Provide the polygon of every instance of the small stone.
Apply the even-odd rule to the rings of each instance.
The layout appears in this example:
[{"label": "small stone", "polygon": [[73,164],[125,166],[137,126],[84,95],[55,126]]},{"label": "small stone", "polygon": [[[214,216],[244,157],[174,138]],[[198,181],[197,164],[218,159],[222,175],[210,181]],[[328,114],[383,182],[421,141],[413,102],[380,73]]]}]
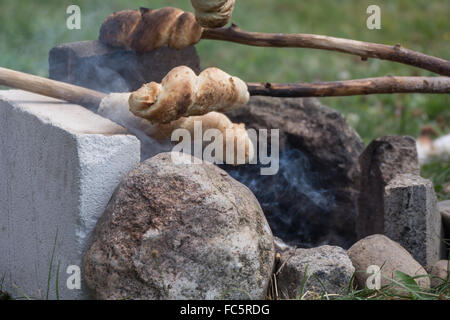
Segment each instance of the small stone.
[{"label": "small stone", "polygon": [[335,294],[342,294],[349,288],[350,282],[355,270],[345,250],[339,247],[326,245],[315,248],[307,249],[299,249],[283,252],[280,264],[280,270],[277,276],[277,282],[278,290],[282,299],[298,299],[302,295],[309,291],[308,295]]},{"label": "small stone", "polygon": [[449,265],[450,267],[450,261],[448,260],[441,260],[437,262],[431,267],[430,274],[432,276],[431,281],[431,287],[434,288],[446,282],[450,282],[450,273],[449,275],[450,270]]},{"label": "small stone", "polygon": [[281,255],[278,251],[275,256],[275,258],[276,262],[277,262],[281,261]]},{"label": "small stone", "polygon": [[411,254],[398,243],[383,235],[378,234],[369,236],[358,241],[348,250],[348,254],[356,270],[355,276],[358,286],[362,289],[366,287],[366,281],[371,274],[367,272],[367,268],[374,265],[381,268],[381,286],[392,284],[391,279],[395,278],[394,271],[400,271],[410,276],[415,276],[422,275],[424,276],[414,279],[419,286],[426,288],[430,288],[430,280],[425,270],[411,255]]}]

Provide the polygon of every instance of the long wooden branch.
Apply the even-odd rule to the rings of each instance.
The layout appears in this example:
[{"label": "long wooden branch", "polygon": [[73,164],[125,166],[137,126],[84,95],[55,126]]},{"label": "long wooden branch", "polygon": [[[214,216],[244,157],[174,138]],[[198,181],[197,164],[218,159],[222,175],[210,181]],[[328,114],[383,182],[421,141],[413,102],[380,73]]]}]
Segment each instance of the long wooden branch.
[{"label": "long wooden branch", "polygon": [[104,93],[67,83],[46,78],[5,68],[0,67],[0,85],[23,90],[58,99],[87,106],[98,106],[103,98],[107,95]]},{"label": "long wooden branch", "polygon": [[[282,97],[311,97],[344,96],[391,93],[450,93],[450,77],[399,77],[387,76],[385,77],[329,82],[305,83],[246,83],[250,94],[251,95]],[[98,106],[102,99],[106,97],[106,94],[78,86],[0,67],[0,85],[16,88],[59,99],[88,106]]]},{"label": "long wooden branch", "polygon": [[401,77],[387,76],[383,77],[362,79],[341,81],[308,83],[247,83],[248,89],[251,95],[285,97],[315,97],[365,95],[370,94],[405,93],[450,93],[450,77]]},{"label": "long wooden branch", "polygon": [[391,46],[380,44],[353,40],[312,34],[276,34],[270,33],[248,32],[241,29],[233,25],[228,28],[205,29],[202,35],[202,39],[220,40],[255,46],[268,47],[285,47],[308,48],[336,51],[359,56],[364,60],[368,58],[374,58],[402,63],[434,72],[441,75],[450,76],[450,61],[404,48],[399,45]]}]

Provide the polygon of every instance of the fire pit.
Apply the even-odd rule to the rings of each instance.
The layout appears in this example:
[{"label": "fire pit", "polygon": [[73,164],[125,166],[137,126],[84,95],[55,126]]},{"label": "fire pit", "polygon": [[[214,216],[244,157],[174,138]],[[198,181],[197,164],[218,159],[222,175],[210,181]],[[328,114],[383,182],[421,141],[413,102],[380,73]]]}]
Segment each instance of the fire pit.
[{"label": "fire pit", "polygon": [[[384,264],[386,255],[394,266],[403,254],[376,249],[375,260],[365,252],[361,259],[355,232],[355,222],[364,229],[374,221],[379,222],[370,233],[383,233],[407,248],[423,266],[434,264],[443,254],[441,222],[432,183],[420,177],[418,172],[404,173],[395,149],[408,139],[387,138],[372,144],[363,152],[364,145],[356,132],[349,127],[341,114],[308,97],[343,96],[396,93],[450,93],[450,63],[446,60],[394,46],[309,34],[274,34],[244,31],[235,25],[221,29],[230,19],[235,0],[228,0],[210,22],[209,1],[192,1],[197,15],[175,8],[126,10],[110,14],[101,26],[99,40],[63,45],[50,51],[50,77],[70,84],[0,67],[0,84],[60,100],[54,101],[12,90],[4,93],[1,100],[5,131],[0,145],[4,155],[0,164],[6,173],[0,196],[7,213],[1,235],[7,244],[1,247],[6,258],[7,286],[11,287],[17,278],[31,285],[27,289],[42,294],[42,265],[50,261],[47,286],[54,271],[59,278],[60,266],[68,273],[67,290],[83,290],[78,293],[63,292],[78,297],[88,296],[81,286],[81,261],[86,286],[94,298],[120,299],[125,298],[159,299],[278,298],[277,287],[284,291],[280,276],[293,291],[285,297],[299,297],[293,279],[301,280],[304,264],[314,265],[316,275],[325,275],[332,284],[341,283],[331,291],[347,290],[354,271]],[[230,41],[253,46],[313,48],[402,63],[437,73],[443,77],[385,77],[309,83],[248,82],[215,67],[202,70],[193,45],[204,40]],[[398,246],[377,236],[360,241],[384,241],[383,248]],[[264,152],[277,170],[267,174]],[[409,140],[412,148],[401,152],[414,157],[415,141]],[[61,107],[61,100],[77,104],[55,109],[53,103]],[[290,245],[303,248],[290,248],[275,240],[273,234]],[[364,199],[378,199],[371,210]],[[205,153],[213,139],[214,155]],[[86,107],[110,120],[102,119]],[[33,129],[30,139],[25,133]],[[31,283],[35,275],[39,283]],[[80,116],[97,122],[84,121]],[[268,151],[263,146],[270,141]]]},{"label": "fire pit", "polygon": [[[280,155],[279,170],[277,174],[269,176],[260,175],[261,165],[222,166],[230,175],[250,188],[258,199],[275,235],[288,243],[304,247],[310,247],[322,244],[334,244],[347,248],[356,240],[354,228],[355,223],[359,168],[357,159],[363,148],[363,144],[357,133],[352,130],[338,112],[320,104],[317,99],[258,97],[252,97],[249,104],[246,108],[227,113],[233,122],[245,124],[247,128],[262,129],[272,129],[280,129]],[[115,48],[110,48],[112,55],[108,51],[108,47],[101,45],[96,41],[84,41],[79,43],[65,44],[51,51],[50,60],[50,69],[55,70],[70,63],[71,69],[63,68],[63,74],[51,73],[55,78],[78,84],[89,88],[93,86],[92,81],[76,70],[84,70],[95,61],[101,61],[98,68],[91,68],[95,74],[90,77],[96,79],[116,71],[117,63],[112,57],[122,57],[122,53]],[[171,144],[162,144],[150,138],[135,128],[128,128],[140,138],[142,143],[141,150],[142,160],[171,149]],[[130,87],[137,88],[136,80],[116,73],[115,91],[127,91]],[[139,59],[150,59],[145,55],[133,57],[132,63],[143,64]],[[172,62],[165,66],[158,64],[159,70],[172,68]],[[122,119],[120,114],[112,119],[120,124]],[[80,52],[89,52],[88,56],[75,57]],[[117,89],[117,83],[122,83],[123,87]],[[160,81],[159,76],[153,80]],[[82,50],[83,45],[88,50]],[[64,62],[64,57],[70,60]]]}]

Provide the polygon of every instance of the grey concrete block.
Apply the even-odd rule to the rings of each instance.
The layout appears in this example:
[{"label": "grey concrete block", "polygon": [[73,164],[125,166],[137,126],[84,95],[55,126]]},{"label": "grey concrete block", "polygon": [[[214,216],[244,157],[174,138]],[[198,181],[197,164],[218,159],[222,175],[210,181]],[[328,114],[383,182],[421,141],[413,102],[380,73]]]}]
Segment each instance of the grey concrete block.
[{"label": "grey concrete block", "polygon": [[[49,298],[56,298],[56,276],[59,263],[59,293],[61,299],[76,299],[88,297],[83,290],[69,289],[66,284],[68,278],[67,267],[71,265],[81,266],[81,257],[89,235],[105,208],[114,190],[124,176],[140,162],[140,142],[122,127],[82,107],[18,90],[0,91],[0,278],[4,278],[3,289],[16,297],[26,295],[36,298],[46,298],[48,274],[51,269]],[[53,251],[55,260],[50,264]]]},{"label": "grey concrete block", "polygon": [[430,266],[440,260],[444,252],[444,248],[442,240],[443,232],[440,214],[437,208],[437,200],[432,182],[419,176],[408,174],[401,174],[392,179],[385,188],[384,197],[384,234],[391,239],[400,243],[403,247],[409,251],[416,260],[424,266]]},{"label": "grey concrete block", "polygon": [[385,136],[372,141],[366,148],[360,156],[359,160],[361,169],[360,190],[358,198],[358,213],[356,221],[356,231],[358,239],[374,234],[382,234],[384,229],[385,224],[383,202],[384,188],[395,175],[407,173],[420,175],[420,170],[419,166],[415,140],[411,137],[405,136]]},{"label": "grey concrete block", "polygon": [[172,49],[165,47],[143,54],[138,54],[132,51],[109,47],[96,40],[62,44],[55,47],[49,52],[49,70],[50,78],[86,87],[103,92],[121,92],[137,90],[144,83],[153,81],[160,82],[165,75],[173,68],[180,65],[186,65],[198,73],[200,69],[200,62],[194,46],[179,50]]}]

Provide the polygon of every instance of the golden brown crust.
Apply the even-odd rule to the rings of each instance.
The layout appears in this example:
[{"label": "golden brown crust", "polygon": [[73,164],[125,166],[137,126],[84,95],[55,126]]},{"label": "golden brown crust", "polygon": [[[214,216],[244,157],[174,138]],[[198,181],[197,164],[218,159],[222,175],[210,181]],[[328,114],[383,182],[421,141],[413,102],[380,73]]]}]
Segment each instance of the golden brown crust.
[{"label": "golden brown crust", "polygon": [[[234,123],[224,114],[216,112],[211,112],[201,116],[193,116],[181,118],[168,124],[157,124],[157,130],[152,135],[152,137],[162,139],[170,138],[173,131],[177,129],[185,129],[194,137],[195,122],[200,122],[201,124],[203,134],[210,129],[216,129],[220,131],[221,136],[217,137],[222,140],[223,153],[222,157],[218,157],[215,159],[233,165],[248,163],[254,156],[254,146],[246,131],[245,124],[241,123],[240,124]],[[243,154],[243,158],[238,158],[238,148],[242,148],[244,152]]]},{"label": "golden brown crust", "polygon": [[[184,139],[184,135],[179,141],[172,141],[172,133],[177,129],[186,129],[190,134],[190,143],[195,142],[195,139],[203,140],[203,135],[195,134],[196,121],[200,121],[203,134],[206,134],[207,130],[212,129],[218,130],[221,135],[217,135],[217,130],[214,136],[214,143],[221,143],[223,147],[223,154],[217,153],[215,155],[217,160],[225,162],[228,156],[228,164],[240,164],[244,161],[237,161],[236,157],[237,153],[231,154],[232,149],[237,149],[237,145],[233,146],[226,143],[236,141],[241,149],[245,147],[244,152],[245,159],[241,158],[247,162],[254,156],[254,146],[247,133],[243,124],[233,124],[228,117],[223,114],[215,112],[211,112],[202,116],[184,117],[166,124],[152,124],[148,121],[132,114],[129,110],[128,104],[130,93],[114,93],[105,97],[102,101],[98,109],[99,114],[116,122],[131,130],[135,133],[144,133],[150,137],[157,140],[162,144],[166,144],[170,141],[177,143]],[[144,89],[148,95],[155,88],[145,87]]]},{"label": "golden brown crust", "polygon": [[135,115],[148,120],[154,123],[168,123],[186,115],[190,106],[194,103],[195,82],[196,76],[194,72],[188,67],[181,66],[171,70],[162,81],[160,85],[154,82],[145,85],[135,92],[130,95],[129,103],[130,109]]},{"label": "golden brown crust", "polygon": [[130,49],[134,50],[141,53],[151,51],[167,44],[170,48],[181,49],[194,44],[200,40],[203,29],[197,22],[193,14],[173,7],[166,7],[157,10],[153,10],[142,8],[138,11],[128,10],[118,12],[108,16],[101,26],[99,40],[108,45]]},{"label": "golden brown crust", "polygon": [[100,29],[99,40],[103,43],[116,47],[128,47],[128,42],[132,33],[139,22],[141,18],[140,12],[135,10],[123,10],[125,11],[116,12],[107,17],[103,23]]},{"label": "golden brown crust", "polygon": [[178,17],[174,26],[171,32],[168,44],[169,47],[177,49],[182,49],[191,45],[199,42],[203,31],[203,29],[197,22],[194,17],[192,13],[188,12],[184,12],[183,14]]},{"label": "golden brown crust", "polygon": [[131,112],[154,123],[168,123],[183,117],[201,115],[214,111],[218,111],[223,112],[241,107],[247,103],[249,99],[249,93],[246,85],[241,79],[231,76],[217,68],[210,68],[206,69],[198,76],[189,68],[185,66],[180,66],[171,70],[162,81],[160,85],[154,82],[145,85],[135,92],[130,95],[129,103]]}]

